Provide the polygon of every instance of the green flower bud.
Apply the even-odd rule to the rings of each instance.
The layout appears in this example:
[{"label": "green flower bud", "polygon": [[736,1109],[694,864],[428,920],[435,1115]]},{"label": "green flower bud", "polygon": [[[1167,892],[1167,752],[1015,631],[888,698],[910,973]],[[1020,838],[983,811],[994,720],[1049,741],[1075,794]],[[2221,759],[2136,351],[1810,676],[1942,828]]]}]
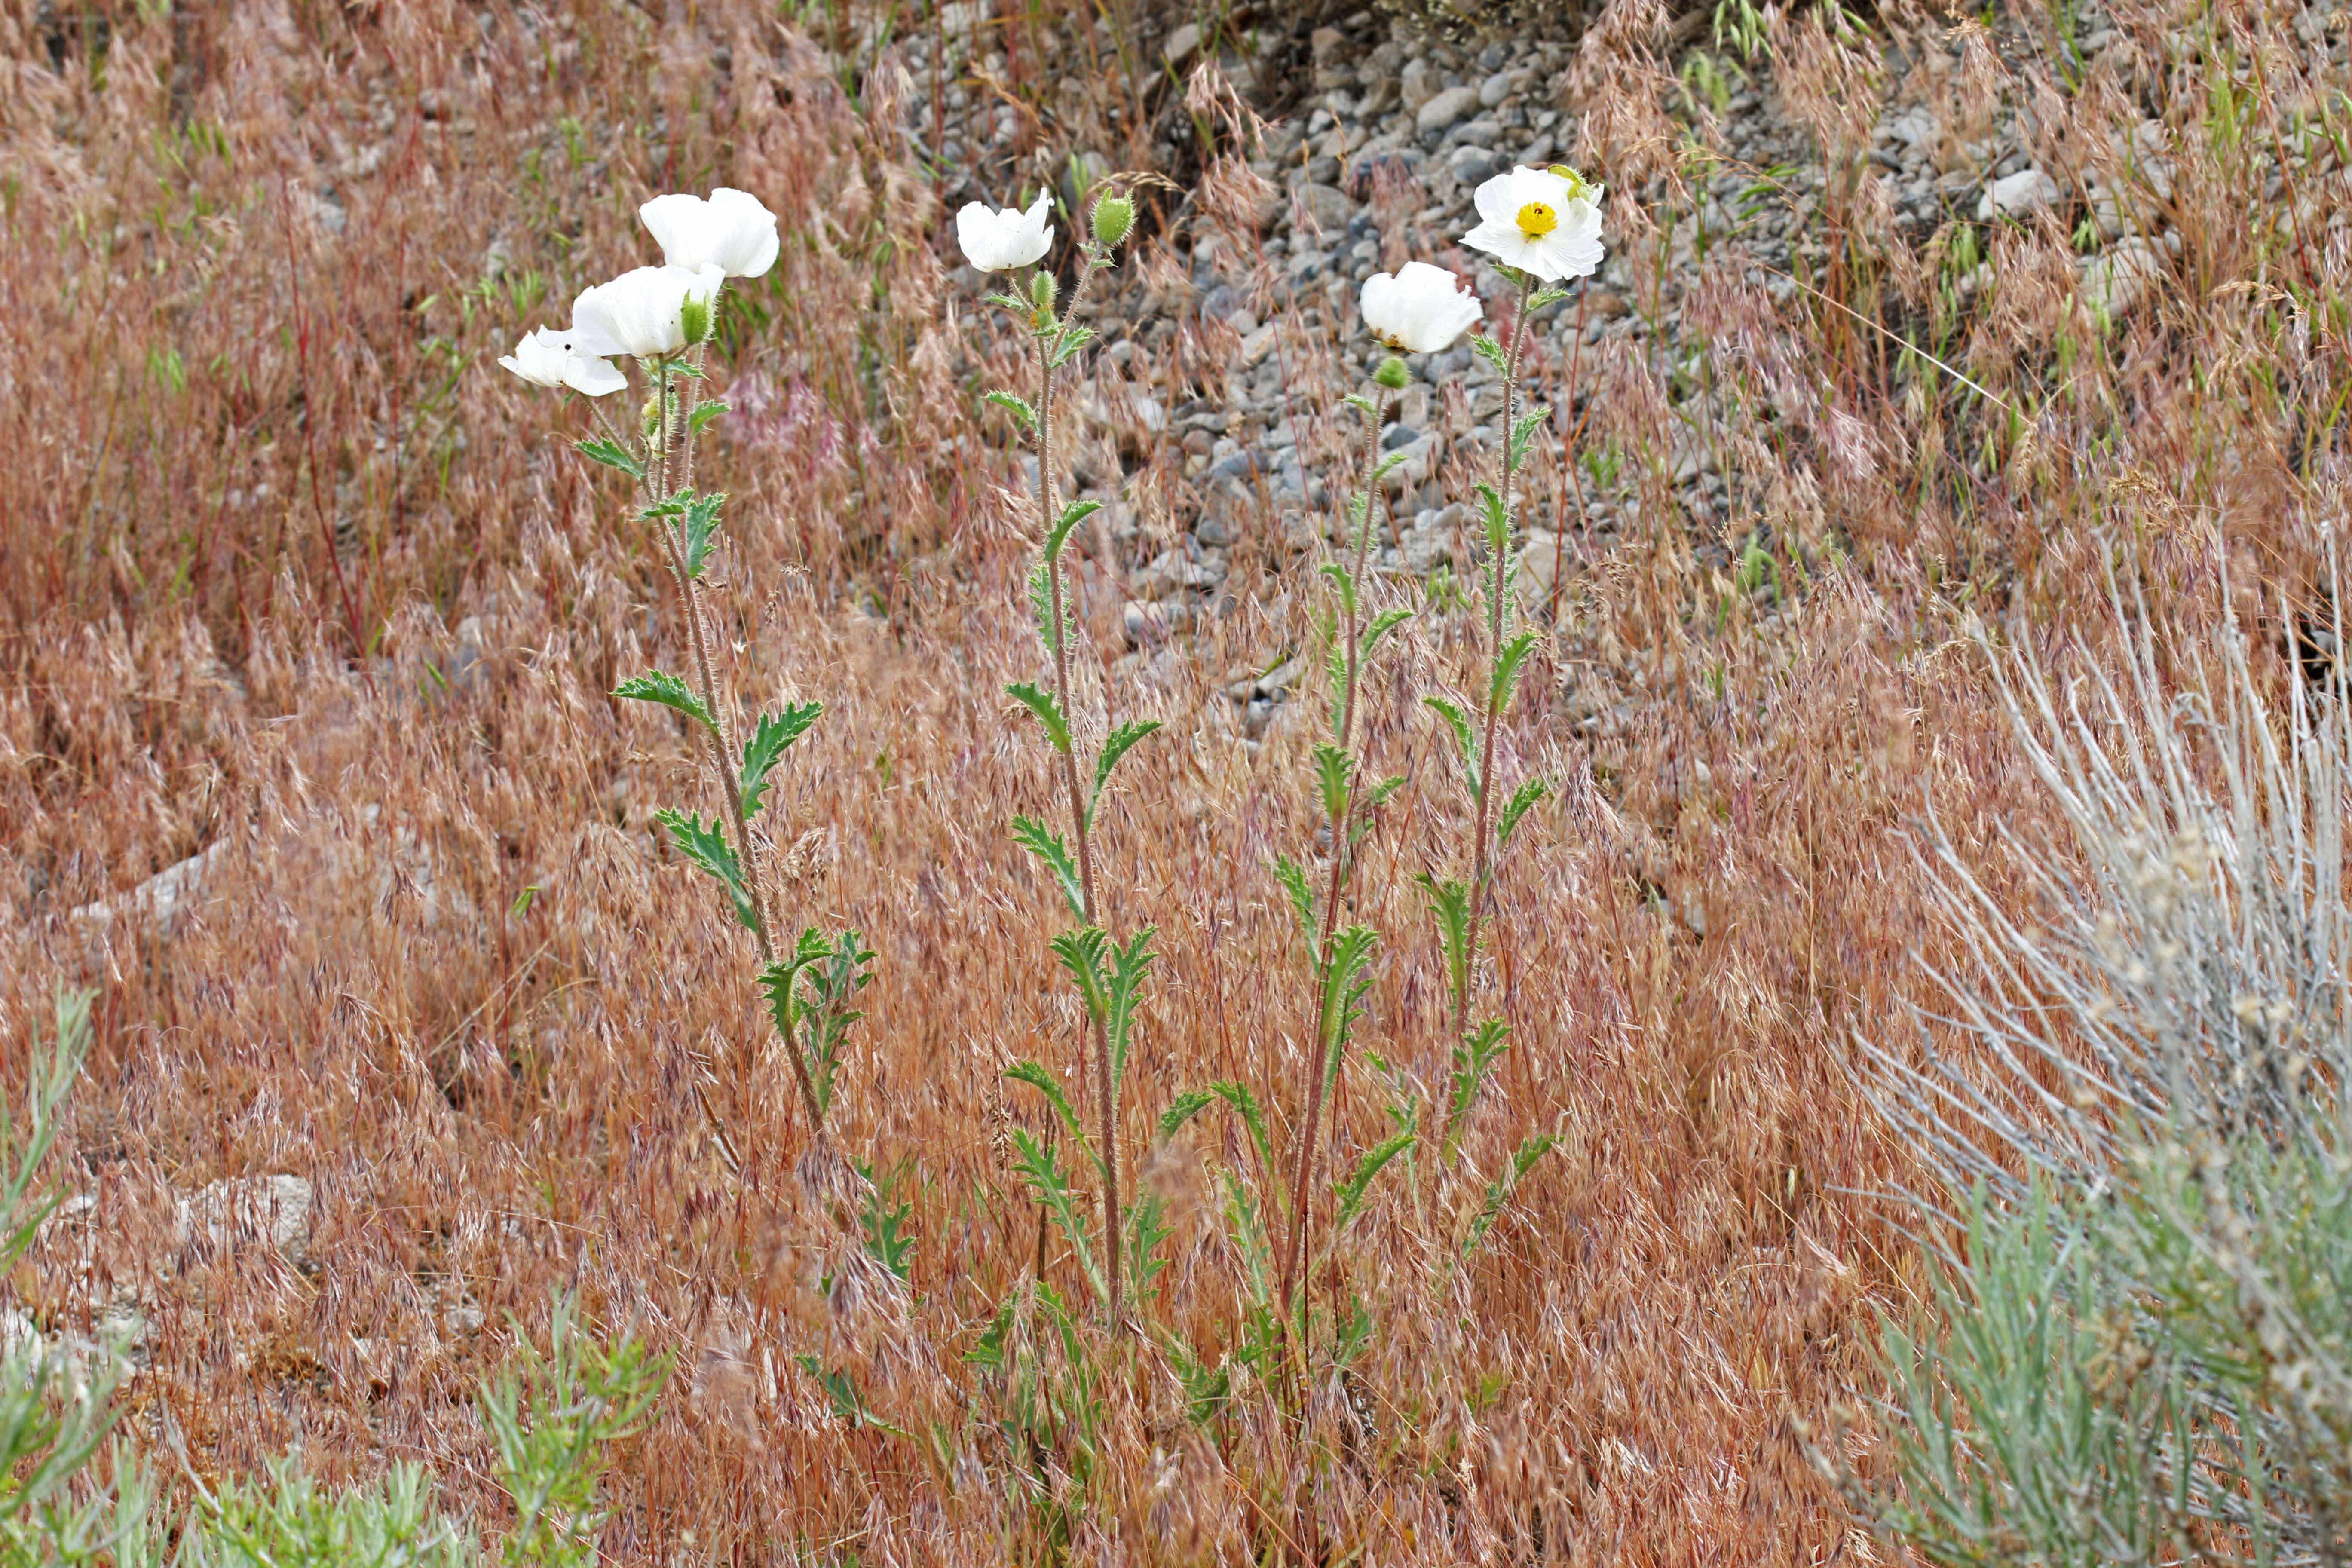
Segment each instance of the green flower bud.
[{"label": "green flower bud", "polygon": [[646,398],[641,412],[641,426],[643,435],[648,439],[656,438],[660,431],[662,414],[662,405],[658,395]]},{"label": "green flower bud", "polygon": [[710,300],[688,294],[684,300],[681,313],[682,331],[687,346],[700,344],[709,338],[713,325],[714,312]]},{"label": "green flower bud", "polygon": [[1391,391],[1401,391],[1408,384],[1409,372],[1404,361],[1399,357],[1391,356],[1383,360],[1374,372],[1372,380],[1379,385]]},{"label": "green flower bud", "polygon": [[1093,233],[1097,243],[1106,248],[1117,247],[1130,232],[1134,220],[1134,204],[1130,198],[1117,194],[1102,197],[1095,205],[1092,216]]},{"label": "green flower bud", "polygon": [[1057,280],[1051,272],[1040,269],[1033,278],[1030,292],[1032,300],[1041,312],[1051,312],[1057,297]]}]

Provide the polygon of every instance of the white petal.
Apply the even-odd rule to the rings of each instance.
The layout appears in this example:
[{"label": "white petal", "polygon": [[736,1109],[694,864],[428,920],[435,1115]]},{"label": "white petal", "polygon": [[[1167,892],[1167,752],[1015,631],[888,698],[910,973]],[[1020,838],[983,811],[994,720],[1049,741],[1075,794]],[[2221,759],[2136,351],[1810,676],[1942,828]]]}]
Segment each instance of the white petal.
[{"label": "white petal", "polygon": [[667,194],[641,204],[638,216],[663,250],[668,265],[697,266],[708,247],[703,200],[688,194]]},{"label": "white petal", "polygon": [[721,262],[730,276],[751,278],[763,275],[773,265],[781,247],[776,217],[754,195],[736,189],[722,187],[713,191],[709,204],[712,212],[723,224],[729,237]]},{"label": "white petal", "polygon": [[569,361],[563,380],[565,384],[586,395],[601,396],[624,389],[627,384],[625,376],[606,359],[593,359],[573,355]]}]

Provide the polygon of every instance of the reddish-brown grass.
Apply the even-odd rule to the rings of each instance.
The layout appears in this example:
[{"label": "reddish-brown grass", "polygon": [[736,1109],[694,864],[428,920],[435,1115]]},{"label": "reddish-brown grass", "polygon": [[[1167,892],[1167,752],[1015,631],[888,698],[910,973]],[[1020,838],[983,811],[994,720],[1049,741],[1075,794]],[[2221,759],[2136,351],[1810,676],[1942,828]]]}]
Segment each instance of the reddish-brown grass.
[{"label": "reddish-brown grass", "polygon": [[[846,91],[839,60],[761,6],[13,5],[0,15],[0,990],[16,1021],[62,981],[99,986],[99,1041],[59,1176],[98,1198],[100,1274],[44,1253],[25,1290],[59,1314],[96,1312],[117,1289],[142,1296],[152,1359],[133,1385],[131,1430],[200,1474],[240,1472],[295,1445],[338,1477],[417,1458],[493,1531],[504,1517],[470,1394],[501,1344],[542,1324],[551,1289],[677,1359],[666,1403],[615,1472],[604,1550],[616,1562],[762,1561],[787,1547],[854,1549],[866,1562],[989,1561],[1037,1550],[961,1359],[1035,1247],[1035,1209],[1013,1189],[999,1070],[1077,1059],[1076,1016],[1044,947],[1055,898],[1013,849],[1015,811],[1046,812],[1048,772],[999,693],[1041,662],[1016,592],[1025,566],[1017,476],[970,408],[1016,347],[950,284],[940,205],[897,132],[930,88],[885,58]],[[2095,646],[2110,541],[2191,616],[2215,602],[2216,564],[2292,595],[2340,505],[2344,178],[2325,158],[2275,201],[2200,130],[2233,71],[2258,97],[2243,144],[2317,107],[2318,58],[2283,22],[2202,12],[2187,64],[2164,53],[2192,25],[2163,5],[2118,6],[2121,44],[2062,95],[2036,20],[1948,47],[1927,17],[1890,8],[1880,23],[1954,121],[1991,92],[2028,107],[2046,167],[2106,158],[2105,128],[2159,112],[2177,130],[2166,208],[2183,242],[2149,302],[2102,335],[2073,290],[2063,225],[2020,226],[1993,240],[2002,282],[1948,355],[2027,418],[1968,405],[1850,311],[1926,332],[1941,239],[1898,236],[1861,174],[1811,195],[1812,286],[1779,300],[1735,248],[1693,276],[1678,301],[1712,343],[1729,460],[1790,595],[1733,592],[1716,529],[1686,521],[1652,466],[1668,393],[1657,356],[1588,350],[1591,439],[1613,437],[1649,475],[1645,529],[1631,531],[1565,591],[1559,633],[1504,745],[1568,784],[1514,844],[1491,926],[1496,994],[1517,1030],[1467,1161],[1490,1173],[1523,1138],[1558,1132],[1474,1266],[1444,1268],[1466,1191],[1381,1187],[1318,1298],[1360,1294],[1374,1321],[1362,1419],[1318,1405],[1303,1428],[1259,1393],[1207,1430],[1185,1420],[1176,1383],[1148,1348],[1115,1348],[1079,1560],[1811,1563],[1869,1557],[1803,1462],[1800,1426],[1820,1429],[1862,1369],[1857,1340],[1872,1301],[1906,1293],[1904,1244],[1856,1194],[1899,1172],[1845,1077],[1853,1033],[1906,1028],[1916,956],[1939,942],[1900,836],[1931,803],[1964,844],[2040,809],[1958,638],[1970,610],[2016,608],[2037,636]],[[704,884],[663,847],[654,807],[696,797],[690,754],[673,727],[604,695],[616,679],[677,652],[677,624],[620,499],[562,445],[566,416],[491,363],[584,284],[650,250],[632,212],[646,193],[722,183],[758,192],[784,218],[785,255],[724,375],[741,410],[708,461],[734,494],[722,593],[747,702],[821,699],[827,713],[793,755],[773,818],[784,908],[813,922],[857,925],[881,958],[836,1103],[840,1143],[916,1195],[912,1298],[816,1289],[854,1244],[793,1164],[805,1146],[788,1073],[737,1066],[767,1037],[746,954]],[[1118,664],[1118,587],[1098,544],[1081,572],[1087,677],[1170,729],[1130,764],[1100,846],[1112,921],[1160,939],[1125,1108],[1129,1147],[1172,1092],[1230,1077],[1295,1111],[1304,965],[1276,883],[1311,837],[1305,702],[1253,752],[1215,688],[1307,637],[1312,564],[1261,540],[1235,551],[1234,610],[1173,651]],[[1366,721],[1376,769],[1411,781],[1370,845],[1356,915],[1385,933],[1362,1043],[1433,1085],[1447,1070],[1441,973],[1410,878],[1463,869],[1464,805],[1418,695],[1468,668],[1467,617],[1434,614],[1376,674]],[[1653,9],[1617,1],[1591,20],[1567,91],[1638,258],[1685,195]],[[1239,1291],[1209,1172],[1243,1163],[1240,1136],[1213,1115],[1137,1176],[1178,1198],[1182,1217],[1160,1321],[1213,1350]],[[313,1271],[175,1257],[169,1198],[224,1175],[293,1171],[319,1186]],[[1778,89],[1793,118],[1849,157],[1896,84],[1811,13],[1780,26]],[[1166,284],[1165,255],[1255,196],[1228,163],[1129,268]],[[203,894],[167,931],[120,897],[212,845]],[[1230,343],[1186,323],[1138,361],[1205,385]],[[1007,89],[1026,107],[1070,12],[1005,24],[1019,66]],[[797,1357],[850,1370],[877,1414],[912,1436],[844,1425]],[[1384,1128],[1374,1075],[1351,1064],[1335,1110],[1335,1149]],[[749,1152],[730,1181],[696,1105],[698,1073]],[[1288,372],[1327,410],[1346,372],[1310,353]],[[1142,491],[1172,494],[1174,460],[1150,454]]]}]

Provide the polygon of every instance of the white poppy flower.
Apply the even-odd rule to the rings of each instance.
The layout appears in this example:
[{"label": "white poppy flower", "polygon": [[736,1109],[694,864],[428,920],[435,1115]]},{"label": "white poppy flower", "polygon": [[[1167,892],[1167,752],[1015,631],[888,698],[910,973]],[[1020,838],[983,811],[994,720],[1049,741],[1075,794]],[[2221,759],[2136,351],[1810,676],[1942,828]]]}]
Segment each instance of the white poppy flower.
[{"label": "white poppy flower", "polygon": [[1475,193],[1475,203],[1482,222],[1461,241],[1548,282],[1594,273],[1604,257],[1598,205],[1604,189],[1565,171],[1539,170],[1521,166],[1484,182]]},{"label": "white poppy flower", "polygon": [[1031,265],[1044,257],[1053,242],[1054,229],[1049,226],[1050,193],[1042,189],[1034,203],[1024,212],[1013,209],[992,210],[982,201],[969,204],[958,213],[958,237],[968,260],[980,271],[990,272]]},{"label": "white poppy flower", "polygon": [[670,266],[644,267],[582,292],[573,304],[572,337],[574,353],[593,359],[622,354],[639,357],[677,352],[686,346],[682,310],[689,295],[707,303],[715,298],[725,275],[715,264],[695,271]]},{"label": "white poppy flower", "polygon": [[640,218],[663,247],[667,265],[693,271],[715,266],[729,277],[761,277],[773,265],[780,249],[776,217],[755,196],[738,189],[718,188],[708,200],[685,194],[663,195],[640,205]]},{"label": "white poppy flower", "polygon": [[541,328],[520,340],[512,354],[499,358],[500,365],[532,384],[548,388],[565,384],[590,396],[601,396],[625,387],[626,378],[605,359],[587,357],[575,352],[571,335],[551,328]]},{"label": "white poppy flower", "polygon": [[1394,351],[1406,353],[1437,353],[1450,346],[1483,315],[1483,306],[1475,295],[1462,289],[1455,275],[1429,263],[1408,262],[1395,275],[1378,273],[1363,283],[1360,299],[1361,318],[1375,338]]}]

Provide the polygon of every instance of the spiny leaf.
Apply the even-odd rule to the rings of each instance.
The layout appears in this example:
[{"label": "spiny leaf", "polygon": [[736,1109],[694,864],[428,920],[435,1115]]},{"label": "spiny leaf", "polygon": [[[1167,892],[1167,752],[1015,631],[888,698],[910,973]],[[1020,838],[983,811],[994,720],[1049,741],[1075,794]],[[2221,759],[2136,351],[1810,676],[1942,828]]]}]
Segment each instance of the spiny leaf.
[{"label": "spiny leaf", "polygon": [[716,734],[717,726],[712,715],[699,696],[692,691],[681,679],[661,671],[649,671],[645,674],[624,681],[614,689],[614,696],[668,707],[692,719]]},{"label": "spiny leaf", "polygon": [[624,472],[634,479],[643,479],[644,468],[638,459],[621,445],[608,438],[595,437],[576,442],[576,449],[591,460]]},{"label": "spiny leaf", "polygon": [[1498,556],[1507,551],[1509,531],[1508,514],[1502,497],[1492,485],[1481,482],[1476,489],[1489,551]]},{"label": "spiny leaf", "polygon": [[1211,1091],[1228,1104],[1241,1119],[1266,1171],[1270,1173],[1275,1170],[1274,1157],[1263,1111],[1254,1093],[1246,1084],[1237,1080],[1228,1079],[1213,1082]]},{"label": "spiny leaf", "polygon": [[1034,314],[1035,307],[1031,300],[1005,292],[997,292],[986,297],[985,302],[1007,309],[1026,318]]},{"label": "spiny leaf", "polygon": [[1052,362],[1054,368],[1059,369],[1074,358],[1096,335],[1094,330],[1081,323],[1068,323],[1064,341],[1053,355]]},{"label": "spiny leaf", "polygon": [[1471,339],[1472,348],[1498,373],[1508,375],[1510,368],[1509,356],[1503,345],[1492,338],[1478,336]]},{"label": "spiny leaf", "polygon": [[690,498],[678,526],[679,542],[688,578],[698,578],[716,537],[719,508],[727,498],[723,492]]},{"label": "spiny leaf", "polygon": [[1456,1044],[1451,1056],[1454,1064],[1440,1161],[1450,1163],[1480,1089],[1496,1060],[1508,1048],[1510,1029],[1501,1020],[1492,1018],[1481,1021],[1469,1035]]},{"label": "spiny leaf", "polygon": [[1070,638],[1075,627],[1074,610],[1066,600],[1058,637],[1054,622],[1052,569],[1041,560],[1033,566],[1028,581],[1028,592],[1034,622],[1044,647],[1050,654],[1055,654]]},{"label": "spiny leaf", "polygon": [[689,434],[698,436],[720,415],[730,411],[730,405],[723,400],[709,400],[698,404],[688,415]]},{"label": "spiny leaf", "polygon": [[1146,926],[1123,947],[1112,942],[1108,950],[1111,962],[1107,1036],[1109,1047],[1114,1104],[1122,1083],[1129,1037],[1141,985],[1156,960],[1148,948],[1156,932],[1156,927]]},{"label": "spiny leaf", "polygon": [[1558,1143],[1557,1137],[1548,1132],[1531,1136],[1514,1152],[1509,1167],[1488,1186],[1485,1200],[1463,1246],[1460,1256],[1465,1259],[1479,1247],[1507,1199],[1536,1162]]},{"label": "spiny leaf", "polygon": [[1458,1012],[1462,1008],[1466,991],[1469,956],[1467,947],[1470,904],[1468,889],[1458,879],[1439,880],[1424,873],[1415,879],[1426,896],[1432,914],[1438,923],[1446,965],[1452,1006]]},{"label": "spiny leaf", "polygon": [[1372,928],[1357,924],[1336,935],[1324,963],[1318,1014],[1324,1051],[1323,1094],[1328,1098],[1339,1066],[1341,1053],[1354,1025],[1361,1016],[1360,1000],[1370,986],[1366,973],[1378,934]]},{"label": "spiny leaf", "polygon": [[1024,433],[1034,430],[1037,421],[1035,412],[1027,401],[1009,392],[999,390],[992,390],[985,395],[983,402],[1004,408],[1012,414]]},{"label": "spiny leaf", "polygon": [[1375,484],[1411,458],[1412,454],[1401,448],[1384,455],[1373,470],[1372,479]]},{"label": "spiny leaf", "polygon": [[1315,748],[1314,756],[1319,793],[1326,817],[1335,825],[1341,823],[1347,816],[1349,787],[1354,765],[1352,757],[1339,746],[1321,742]]},{"label": "spiny leaf", "polygon": [[1372,651],[1391,630],[1414,617],[1413,612],[1408,608],[1393,607],[1378,615],[1364,630],[1360,642],[1359,663],[1367,663]]},{"label": "spiny leaf", "polygon": [[1343,613],[1352,616],[1356,609],[1357,585],[1351,574],[1341,562],[1326,562],[1318,568],[1320,574],[1331,580],[1338,588]]},{"label": "spiny leaf", "polygon": [[1507,844],[1515,828],[1525,815],[1547,795],[1549,786],[1546,781],[1538,777],[1525,781],[1505,805],[1498,818],[1496,831],[1498,847]]},{"label": "spiny leaf", "polygon": [[1076,1111],[1066,1092],[1051,1073],[1034,1060],[1024,1059],[1005,1069],[1003,1076],[1008,1079],[1026,1084],[1041,1093],[1063,1122],[1074,1141],[1084,1145],[1085,1134]]},{"label": "spiny leaf", "polygon": [[1344,405],[1369,415],[1377,413],[1377,408],[1372,400],[1360,394],[1349,394],[1343,399]]},{"label": "spiny leaf", "polygon": [[1376,812],[1406,782],[1405,775],[1390,775],[1360,792],[1360,805],[1350,828],[1349,842],[1351,847],[1361,839],[1374,825]]},{"label": "spiny leaf", "polygon": [[1417,1136],[1412,1131],[1397,1132],[1364,1154],[1345,1184],[1334,1185],[1339,1202],[1330,1231],[1335,1243],[1339,1234],[1360,1210],[1370,1184],[1387,1165],[1413,1144]]},{"label": "spiny leaf", "polygon": [[1548,287],[1535,292],[1527,302],[1526,309],[1530,312],[1540,310],[1569,298],[1570,290],[1561,287]]},{"label": "spiny leaf", "polygon": [[1041,819],[1017,815],[1013,824],[1014,839],[1045,862],[1053,872],[1074,918],[1085,921],[1083,885],[1078,870],[1062,837],[1051,833]]},{"label": "spiny leaf", "polygon": [[1072,530],[1081,521],[1102,509],[1102,503],[1091,500],[1074,501],[1068,505],[1049,532],[1044,547],[1044,558],[1049,568],[1055,564]]},{"label": "spiny leaf", "polygon": [[1190,1091],[1177,1097],[1161,1114],[1158,1123],[1157,1135],[1162,1142],[1171,1138],[1215,1100],[1215,1095],[1210,1090],[1202,1089]]},{"label": "spiny leaf", "polygon": [[1505,646],[1497,656],[1494,668],[1488,713],[1493,718],[1498,718],[1508,709],[1526,661],[1540,639],[1536,632],[1528,631],[1520,634]]},{"label": "spiny leaf", "polygon": [[1483,791],[1483,784],[1478,773],[1478,759],[1475,734],[1470,720],[1456,704],[1446,699],[1434,696],[1425,696],[1423,702],[1445,720],[1456,737],[1463,763],[1475,800]]},{"label": "spiny leaf", "polygon": [[795,1026],[796,999],[793,982],[803,969],[825,957],[830,945],[814,927],[802,931],[795,948],[789,957],[771,963],[761,973],[760,984],[777,1031],[793,1048],[798,1048]]},{"label": "spiny leaf", "polygon": [[1310,957],[1319,969],[1320,962],[1318,931],[1314,911],[1315,900],[1304,868],[1286,856],[1276,855],[1275,861],[1276,874],[1285,886],[1307,942]]},{"label": "spiny leaf", "polygon": [[1031,683],[1013,683],[1006,688],[1008,693],[1031,711],[1045,729],[1051,744],[1057,752],[1067,753],[1071,748],[1071,739],[1067,724],[1058,701],[1054,695]]},{"label": "spiny leaf", "polygon": [[736,854],[722,835],[720,819],[715,816],[706,827],[697,815],[666,808],[656,813],[656,819],[668,831],[680,855],[721,883],[732,904],[739,921],[748,929],[758,930],[758,914],[746,888]]},{"label": "spiny leaf", "polygon": [[1092,1020],[1107,1023],[1109,997],[1108,982],[1102,969],[1102,958],[1108,937],[1099,927],[1088,926],[1059,934],[1052,939],[1051,947],[1078,986]]},{"label": "spiny leaf", "polygon": [[1113,770],[1129,751],[1162,726],[1162,721],[1131,721],[1114,728],[1105,741],[1097,759],[1096,775],[1087,811],[1087,820],[1090,828]]},{"label": "spiny leaf", "polygon": [[1515,422],[1510,438],[1508,458],[1510,468],[1515,474],[1523,464],[1528,444],[1532,434],[1549,419],[1549,410],[1537,409],[1522,416]]},{"label": "spiny leaf", "polygon": [[1076,1198],[1053,1153],[1028,1129],[1015,1127],[1012,1134],[1016,1152],[1015,1170],[1027,1181],[1039,1202],[1049,1209],[1080,1266],[1081,1271],[1098,1300],[1107,1299],[1107,1291],[1085,1222],[1077,1211]]},{"label": "spiny leaf", "polygon": [[786,749],[809,729],[823,711],[822,702],[788,704],[781,716],[761,714],[751,736],[745,742],[739,783],[745,817],[755,815],[761,808],[772,771]]}]

